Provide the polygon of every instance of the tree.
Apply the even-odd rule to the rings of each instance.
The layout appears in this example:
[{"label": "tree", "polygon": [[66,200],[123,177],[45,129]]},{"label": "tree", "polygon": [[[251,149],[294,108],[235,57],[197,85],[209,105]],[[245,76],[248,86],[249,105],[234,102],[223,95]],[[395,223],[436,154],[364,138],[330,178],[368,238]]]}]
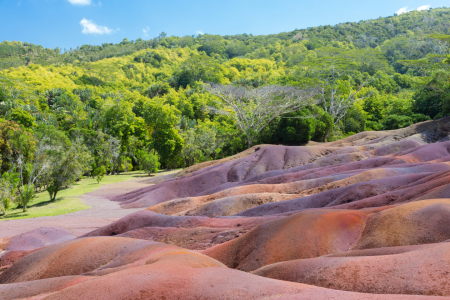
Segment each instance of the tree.
[{"label": "tree", "polygon": [[217,131],[215,127],[210,127],[203,123],[201,123],[197,126],[191,126],[188,122],[182,135],[184,143],[183,148],[181,153],[183,158],[184,167],[190,166],[200,162],[207,161],[215,157],[217,151],[221,151],[219,147],[223,144],[222,140],[218,138]]},{"label": "tree", "polygon": [[218,71],[222,68],[217,64],[216,60],[206,55],[196,55],[186,60],[181,66],[181,71],[179,75],[179,83],[182,87],[186,87],[188,84],[192,86],[196,82],[200,80],[207,81],[220,82],[221,77]]},{"label": "tree", "polygon": [[1,160],[0,173],[2,174],[8,171],[12,168],[14,163],[18,158],[20,153],[22,155],[24,160],[29,160],[33,155],[34,150],[35,146],[35,141],[32,135],[23,128],[23,127],[12,121],[5,121],[0,119],[0,156]]},{"label": "tree", "polygon": [[370,82],[370,86],[371,86],[375,87],[378,91],[382,92],[391,93],[397,90],[398,88],[396,81],[384,71],[377,71]]},{"label": "tree", "polygon": [[160,164],[159,159],[157,154],[153,152],[147,152],[143,150],[139,150],[137,154],[138,159],[141,170],[145,170],[148,174],[150,177],[152,173],[157,173],[159,170]]},{"label": "tree", "polygon": [[424,86],[417,90],[413,97],[413,109],[415,113],[423,114],[432,118],[441,117],[450,112],[450,83],[449,85],[450,72],[440,70],[433,73],[433,74],[427,81]]},{"label": "tree", "polygon": [[366,120],[364,115],[361,111],[357,109],[354,106],[349,109],[349,111],[343,121],[344,125],[344,132],[347,133],[358,133],[364,131],[365,127]]},{"label": "tree", "polygon": [[10,206],[16,190],[20,182],[20,178],[18,174],[14,168],[8,172],[4,172],[0,178],[0,215],[6,214],[6,211]]},{"label": "tree", "polygon": [[437,43],[439,46],[440,51],[442,54],[449,55],[450,53],[450,35],[442,34],[431,34],[433,35],[428,35],[427,38],[434,39]]},{"label": "tree", "polygon": [[71,142],[63,132],[58,130],[53,125],[39,125],[34,132],[34,136],[37,141],[34,154],[33,159],[28,161],[32,166],[32,174],[37,173],[38,175],[32,183],[36,186],[49,186],[54,166],[60,162],[65,152],[70,146]]},{"label": "tree", "polygon": [[249,89],[236,86],[225,86],[217,84],[212,84],[203,86],[207,91],[216,96],[221,100],[220,109],[211,107],[212,111],[229,116],[235,121],[237,126],[245,135],[247,139],[247,146],[251,147],[258,134],[272,121],[276,118],[301,109],[317,102],[315,98],[318,94],[318,90],[313,88],[302,89],[290,86],[265,86],[254,89]]},{"label": "tree", "polygon": [[199,146],[196,142],[196,133],[194,128],[190,128],[186,130],[185,130],[182,135],[184,143],[183,144],[183,148],[181,153],[183,157],[183,163],[185,168],[194,164],[195,164],[195,162],[196,158],[201,151],[199,148]]},{"label": "tree", "polygon": [[26,212],[28,208],[28,205],[35,197],[34,185],[32,184],[27,184],[23,186],[21,192],[19,196],[20,202],[20,206],[21,204],[23,208],[23,212]]},{"label": "tree", "polygon": [[382,125],[383,130],[391,130],[408,127],[409,126],[413,124],[413,121],[411,117],[402,115],[390,115],[383,119],[381,126]]},{"label": "tree", "polygon": [[98,184],[102,181],[106,172],[105,166],[101,166],[99,167],[94,170],[94,174],[92,175],[96,176],[96,181],[97,179]]},{"label": "tree", "polygon": [[33,163],[28,163],[23,160],[23,156],[20,154],[17,162],[20,179],[18,202],[19,206],[23,208],[23,212],[26,212],[28,204],[30,203],[35,196],[34,184],[39,177],[48,167],[48,165],[37,162]]},{"label": "tree", "polygon": [[166,167],[174,165],[177,156],[181,152],[183,145],[183,141],[176,128],[179,119],[175,113],[177,110],[172,106],[166,105],[156,101],[148,100],[144,105],[144,117],[151,136],[151,142],[152,148],[158,152],[161,158],[162,165]]},{"label": "tree", "polygon": [[102,126],[105,132],[119,139],[120,139],[122,148],[121,151],[125,151],[125,150],[128,145],[130,137],[134,134],[135,128],[137,123],[137,119],[135,115],[132,110],[132,104],[117,98],[113,101],[109,101],[103,106],[102,119]]},{"label": "tree", "polygon": [[333,118],[335,125],[339,125],[340,121],[345,117],[349,110],[357,100],[360,100],[369,97],[371,93],[362,98],[358,98],[358,95],[362,88],[367,84],[368,80],[364,81],[360,80],[361,84],[355,89],[352,88],[351,82],[349,77],[333,67],[331,67],[326,72],[319,75],[320,83],[320,93],[322,100],[321,102],[325,111],[330,114]]},{"label": "tree", "polygon": [[115,174],[116,164],[117,163],[119,158],[120,158],[121,148],[121,144],[120,140],[110,136],[106,136],[101,141],[101,145],[99,149],[99,153],[106,170],[108,170],[108,162],[111,167],[111,172],[109,173],[113,175]]},{"label": "tree", "polygon": [[81,175],[87,171],[90,165],[92,158],[87,148],[79,140],[75,140],[61,155],[60,159],[57,161],[53,161],[51,168],[52,170],[50,177],[51,181],[47,189],[51,201],[55,200],[58,192],[64,187],[72,183],[76,180],[80,178]]},{"label": "tree", "polygon": [[26,128],[31,128],[36,126],[35,119],[30,113],[30,112],[19,109],[14,109],[10,116],[11,120],[12,120],[25,127]]},{"label": "tree", "polygon": [[282,117],[274,133],[274,137],[278,138],[273,142],[277,143],[297,145],[313,140],[321,142],[329,135],[333,128],[333,121],[330,115],[325,112],[319,107],[308,107],[308,108],[289,114],[287,119]]}]

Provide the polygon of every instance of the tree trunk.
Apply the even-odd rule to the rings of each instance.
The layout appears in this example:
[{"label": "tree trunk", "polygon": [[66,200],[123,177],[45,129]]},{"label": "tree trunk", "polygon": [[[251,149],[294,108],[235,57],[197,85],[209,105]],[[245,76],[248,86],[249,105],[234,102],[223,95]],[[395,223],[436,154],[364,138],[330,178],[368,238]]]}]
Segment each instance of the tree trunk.
[{"label": "tree trunk", "polygon": [[56,196],[58,192],[57,190],[55,191],[53,192],[55,193],[53,193],[51,201],[55,201],[56,200]]},{"label": "tree trunk", "polygon": [[253,139],[249,138],[247,138],[248,144],[248,148],[252,148],[251,147],[253,143]]},{"label": "tree trunk", "polygon": [[327,131],[324,138],[324,142],[328,142],[328,136],[330,131],[328,129]]}]

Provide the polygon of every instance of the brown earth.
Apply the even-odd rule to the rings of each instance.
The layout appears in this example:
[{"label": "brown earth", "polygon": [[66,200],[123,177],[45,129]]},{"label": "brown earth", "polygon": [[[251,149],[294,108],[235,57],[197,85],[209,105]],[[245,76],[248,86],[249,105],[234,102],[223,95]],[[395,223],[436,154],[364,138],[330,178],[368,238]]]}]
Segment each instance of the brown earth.
[{"label": "brown earth", "polygon": [[450,296],[450,260],[448,254],[450,250],[450,242],[437,244],[373,249],[358,251],[350,251],[342,255],[330,255],[317,258],[286,261],[275,264],[269,265],[252,273],[256,275],[280,280],[297,282],[334,289],[377,294],[412,294],[446,296]]},{"label": "brown earth", "polygon": [[[306,146],[293,147],[270,145],[256,146],[236,156],[222,160],[203,163],[162,177],[130,182],[108,187],[85,196],[84,201],[93,203],[93,208],[80,214],[32,221],[20,220],[16,223],[0,222],[0,290],[0,299],[450,299],[450,137],[450,117],[393,131],[361,133],[333,143],[310,143]],[[16,225],[7,228],[3,224]]]}]

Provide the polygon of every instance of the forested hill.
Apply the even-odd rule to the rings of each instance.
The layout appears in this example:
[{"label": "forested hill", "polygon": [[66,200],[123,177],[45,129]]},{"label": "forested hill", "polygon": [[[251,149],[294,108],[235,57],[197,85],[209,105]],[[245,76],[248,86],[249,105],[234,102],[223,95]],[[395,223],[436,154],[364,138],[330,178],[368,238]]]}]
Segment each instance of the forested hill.
[{"label": "forested hill", "polygon": [[387,40],[394,39],[396,46],[403,45],[401,40],[395,40],[401,37],[413,38],[413,41],[422,40],[427,34],[450,34],[450,10],[446,8],[440,8],[424,11],[415,11],[395,16],[357,22],[347,22],[333,26],[327,25],[277,34],[256,36],[245,34],[230,36],[207,35],[179,37],[172,36],[167,38],[165,33],[151,40],[143,40],[129,41],[125,39],[119,44],[111,44],[105,43],[100,46],[84,45],[75,49],[45,49],[41,46],[28,43],[12,42],[4,42],[0,44],[0,68],[15,67],[29,63],[42,64],[90,62],[97,61],[102,59],[127,55],[139,50],[155,48],[159,45],[168,48],[187,47],[204,51],[209,55],[218,54],[221,58],[230,59],[236,57],[248,56],[250,58],[268,58],[279,59],[279,45],[291,42],[302,41],[309,50],[326,46],[333,42],[348,42],[359,48],[383,46]]},{"label": "forested hill", "polygon": [[[444,116],[450,112],[449,54],[450,50],[450,9],[440,8],[426,11],[415,11],[387,18],[311,28],[264,36],[241,35],[227,36],[206,35],[179,37],[168,36],[164,33],[151,40],[123,41],[119,44],[85,45],[77,49],[53,50],[22,42],[4,42],[0,44],[0,142],[1,170],[3,174],[25,162],[37,163],[37,157],[47,157],[49,167],[35,180],[50,183],[62,176],[57,166],[70,166],[75,177],[81,174],[112,173],[138,168],[149,168],[158,159],[164,167],[182,167],[235,154],[252,144],[261,143],[296,145],[310,141],[328,141],[366,130],[387,130],[405,127],[417,122]],[[205,88],[204,83],[214,83],[251,90],[269,86],[315,89],[315,103],[274,119],[266,127],[244,130],[229,112],[233,109]]]}]

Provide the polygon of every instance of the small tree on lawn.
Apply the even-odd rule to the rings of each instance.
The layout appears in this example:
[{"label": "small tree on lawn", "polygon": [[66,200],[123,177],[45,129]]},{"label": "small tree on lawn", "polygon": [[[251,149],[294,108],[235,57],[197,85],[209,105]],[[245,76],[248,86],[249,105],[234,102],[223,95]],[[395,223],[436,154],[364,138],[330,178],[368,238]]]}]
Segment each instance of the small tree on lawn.
[{"label": "small tree on lawn", "polygon": [[152,173],[156,173],[159,171],[160,165],[159,158],[157,154],[153,152],[148,153],[144,151],[140,150],[138,153],[138,157],[140,168],[148,173],[150,177]]},{"label": "small tree on lawn", "polygon": [[29,204],[35,196],[34,184],[40,175],[47,167],[47,165],[43,165],[39,162],[34,161],[34,163],[25,163],[21,154],[18,160],[18,172],[20,179],[19,188],[18,205],[23,207],[23,212],[26,212]]},{"label": "small tree on lawn", "polygon": [[98,183],[98,184],[102,181],[105,175],[106,171],[106,170],[105,166],[101,166],[97,168],[96,168],[94,172],[95,177],[96,175],[96,179]]},{"label": "small tree on lawn", "polygon": [[26,212],[28,208],[27,207],[28,205],[32,200],[35,196],[34,185],[32,184],[27,184],[23,186],[20,196],[19,194],[20,201],[23,207],[23,212]]},{"label": "small tree on lawn", "polygon": [[277,86],[273,85],[260,87],[255,89],[251,89],[238,86],[225,86],[217,84],[213,84],[203,86],[207,91],[216,96],[221,100],[217,106],[221,108],[210,107],[211,110],[218,113],[227,115],[235,121],[237,126],[246,135],[248,147],[251,147],[260,132],[273,120],[286,114],[300,110],[309,105],[317,103],[316,97],[319,91],[313,88],[302,89],[290,86]]}]

